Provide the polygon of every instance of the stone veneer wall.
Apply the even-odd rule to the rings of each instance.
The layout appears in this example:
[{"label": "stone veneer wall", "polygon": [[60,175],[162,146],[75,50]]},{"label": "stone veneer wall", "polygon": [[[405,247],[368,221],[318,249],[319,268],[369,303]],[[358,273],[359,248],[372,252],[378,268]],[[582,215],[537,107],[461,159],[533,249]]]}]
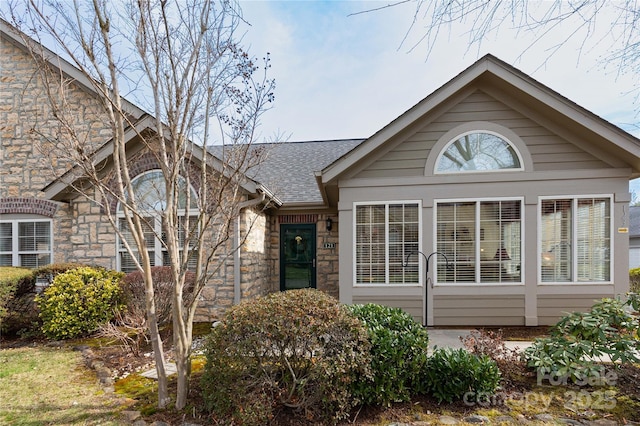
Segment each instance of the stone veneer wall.
[{"label": "stone veneer wall", "polygon": [[[53,218],[53,246],[54,262],[79,262],[116,269],[116,234],[104,216],[99,205],[85,197],[79,197],[68,203],[46,201],[41,190],[54,179],[73,165],[69,157],[59,155],[48,149],[37,132],[55,138],[59,135],[58,123],[52,118],[48,99],[35,64],[26,52],[12,43],[0,38],[3,63],[0,73],[0,215],[35,214]],[[278,244],[275,240],[276,252],[272,250],[273,241],[272,231],[277,228],[275,218],[262,212],[241,252],[241,285],[243,300],[278,290]],[[92,94],[73,85],[67,85],[67,96],[71,98],[65,110],[78,121],[77,131],[96,147],[105,143],[112,136],[107,120],[101,118],[101,107]],[[221,317],[233,303],[234,279],[233,256],[229,256],[203,292],[196,321],[208,321]],[[231,253],[233,241],[229,239],[225,252]],[[243,230],[246,230],[246,218],[251,214],[246,212],[242,222]]]},{"label": "stone veneer wall", "polygon": [[[317,288],[336,298],[339,298],[339,268],[338,243],[339,227],[337,215],[328,215],[324,214],[319,216],[317,227]],[[327,217],[331,218],[333,222],[331,231],[326,231],[326,221]],[[333,248],[324,248],[325,243],[335,245]]]},{"label": "stone veneer wall", "polygon": [[[240,289],[242,301],[265,295],[273,291],[270,278],[272,274],[269,248],[270,234],[270,223],[273,218],[262,211],[247,209],[242,212],[240,220],[240,231],[242,236],[246,238],[239,251],[240,263]],[[234,256],[232,254],[226,258],[223,266],[203,290],[195,320],[200,322],[205,321],[210,321],[221,318],[227,310],[234,304],[235,296],[235,283]],[[227,242],[226,253],[231,253],[233,249],[233,240],[231,239]]]},{"label": "stone veneer wall", "polygon": [[[115,244],[100,245],[113,239],[99,223],[96,207],[86,200],[70,204],[44,201],[41,190],[55,178],[60,175],[72,165],[70,158],[51,150],[38,134],[42,134],[54,139],[60,134],[58,122],[52,118],[50,104],[43,81],[39,77],[36,65],[26,51],[3,38],[0,39],[3,63],[0,72],[0,197],[1,215],[37,214],[46,217],[53,217],[48,213],[53,211],[54,262],[78,261],[112,267],[111,261],[106,261],[104,257],[113,255]],[[89,93],[73,85],[66,85],[68,100],[65,111],[77,120],[77,130],[92,146],[101,146],[110,136],[111,132],[107,120],[101,119],[101,108],[97,100]],[[88,240],[102,234],[106,239],[90,244]],[[43,202],[48,204],[43,211]]]}]

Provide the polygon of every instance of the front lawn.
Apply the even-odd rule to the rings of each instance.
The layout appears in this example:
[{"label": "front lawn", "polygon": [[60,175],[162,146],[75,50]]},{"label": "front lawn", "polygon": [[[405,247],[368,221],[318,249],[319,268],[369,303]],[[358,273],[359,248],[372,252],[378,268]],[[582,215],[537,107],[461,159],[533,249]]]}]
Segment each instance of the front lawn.
[{"label": "front lawn", "polygon": [[83,364],[81,353],[68,348],[30,345],[23,347],[0,349],[0,424],[15,425],[44,425],[48,424],[65,425],[119,425],[123,424],[118,413],[121,401],[105,393],[99,386],[94,372],[85,368]]}]

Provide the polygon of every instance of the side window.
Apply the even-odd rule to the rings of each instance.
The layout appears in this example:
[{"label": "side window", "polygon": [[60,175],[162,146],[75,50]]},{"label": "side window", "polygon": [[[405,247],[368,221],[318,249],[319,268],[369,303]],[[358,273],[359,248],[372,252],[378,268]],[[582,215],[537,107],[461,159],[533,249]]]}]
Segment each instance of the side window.
[{"label": "side window", "polygon": [[17,220],[5,221],[0,222],[0,266],[18,266],[30,268],[35,268],[52,263],[52,223],[50,219],[36,220]]},{"label": "side window", "polygon": [[355,278],[357,284],[418,284],[419,256],[411,256],[406,265],[407,255],[417,252],[419,245],[420,224],[418,203],[391,203],[359,204],[355,206],[356,227],[355,232]]},{"label": "side window", "polygon": [[596,198],[569,198],[543,199],[540,204],[540,239],[541,251],[540,255],[541,281],[549,283],[584,282],[601,282],[610,280],[611,260],[610,256],[611,238],[611,202],[608,197]]}]

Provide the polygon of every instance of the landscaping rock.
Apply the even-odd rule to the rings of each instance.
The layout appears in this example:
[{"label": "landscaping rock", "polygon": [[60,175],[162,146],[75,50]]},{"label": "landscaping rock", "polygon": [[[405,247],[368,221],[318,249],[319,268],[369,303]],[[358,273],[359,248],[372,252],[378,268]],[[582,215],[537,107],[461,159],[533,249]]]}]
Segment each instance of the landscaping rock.
[{"label": "landscaping rock", "polygon": [[139,419],[141,417],[141,413],[138,411],[129,410],[125,410],[121,413],[125,420],[125,421],[132,422]]},{"label": "landscaping rock", "polygon": [[485,416],[473,414],[464,418],[463,421],[470,423],[478,424],[482,424],[489,423],[489,418]]},{"label": "landscaping rock", "polygon": [[[613,420],[607,419],[599,419],[591,421],[586,421],[585,424],[589,426],[617,426],[620,424],[619,423]],[[632,423],[627,423],[630,424]]]},{"label": "landscaping rock", "polygon": [[584,426],[584,423],[581,422],[573,419],[563,418],[559,418],[558,417],[557,422],[573,426]]},{"label": "landscaping rock", "polygon": [[494,419],[494,422],[497,423],[518,423],[516,422],[518,421],[510,416],[503,415],[505,416],[499,416]]},{"label": "landscaping rock", "polygon": [[540,421],[547,422],[554,422],[555,420],[553,416],[549,414],[545,413],[541,414],[539,414],[535,415],[535,419]]},{"label": "landscaping rock", "polygon": [[438,424],[449,425],[454,425],[459,424],[459,421],[456,419],[450,416],[440,416],[438,422],[440,423]]}]

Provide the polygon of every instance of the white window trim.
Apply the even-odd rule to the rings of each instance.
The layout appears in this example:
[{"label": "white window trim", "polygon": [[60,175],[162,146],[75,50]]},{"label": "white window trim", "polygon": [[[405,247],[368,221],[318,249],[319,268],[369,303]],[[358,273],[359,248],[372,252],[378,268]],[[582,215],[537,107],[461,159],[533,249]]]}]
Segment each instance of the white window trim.
[{"label": "white window trim", "polygon": [[[439,203],[473,202],[477,204],[486,201],[519,201],[521,206],[521,213],[520,217],[521,225],[521,236],[520,245],[521,249],[520,258],[520,281],[492,283],[474,282],[440,282],[438,278],[438,272],[437,267],[433,266],[433,287],[505,287],[524,286],[525,282],[524,278],[526,265],[525,250],[525,206],[524,197],[519,196],[517,197],[494,197],[472,198],[438,199],[434,199],[433,206],[433,245],[432,252],[437,251],[437,209]],[[475,236],[475,241],[480,241],[480,227],[476,225]],[[480,222],[480,210],[476,208],[475,215],[476,224]],[[475,269],[476,277],[480,275],[480,262],[476,262]],[[445,260],[441,256],[439,260]]]},{"label": "white window trim", "polygon": [[[503,135],[495,131],[483,129],[475,129],[461,133],[449,140],[440,151],[436,159],[434,170],[435,175],[465,174],[472,173],[499,173],[524,171],[524,163],[522,155],[516,145]],[[520,166],[518,167],[502,169],[476,170],[439,171],[438,166],[442,158],[451,145],[461,138],[468,135],[479,133],[489,134],[497,137],[507,143],[515,152]]]},{"label": "white window trim", "polygon": [[352,277],[353,286],[361,288],[376,288],[421,287],[425,284],[423,277],[424,273],[422,255],[416,254],[419,258],[418,265],[418,284],[408,283],[389,283],[389,243],[388,239],[389,233],[389,225],[388,220],[385,220],[385,283],[357,283],[357,241],[356,210],[358,206],[385,205],[385,216],[388,217],[388,211],[389,205],[398,204],[417,204],[418,212],[418,247],[421,248],[423,239],[422,232],[423,223],[422,218],[422,200],[384,200],[386,201],[353,202],[352,251],[353,260]]},{"label": "white window trim", "polygon": [[[526,144],[522,140],[515,132],[508,128],[499,124],[488,121],[473,121],[463,123],[448,131],[439,138],[432,148],[428,156],[425,166],[424,172],[425,176],[443,174],[436,171],[439,157],[444,152],[444,148],[461,135],[470,132],[494,133],[510,143],[514,148],[518,154],[521,162],[522,171],[533,171],[533,161]],[[519,172],[514,169],[504,169],[490,172]],[[465,175],[471,173],[471,171],[460,174]]]},{"label": "white window trim", "polygon": [[[140,212],[140,217],[148,217],[153,219],[154,243],[153,247],[146,250],[153,250],[154,254],[154,266],[168,266],[163,264],[163,255],[164,247],[160,237],[162,234],[162,211],[150,209]],[[117,271],[122,271],[121,253],[125,253],[130,254],[128,250],[120,245],[121,239],[119,235],[116,235],[116,265]],[[199,216],[199,209],[177,209],[178,217]],[[119,202],[116,207],[116,223],[119,227],[119,221],[127,216],[122,210]],[[153,169],[135,176],[132,180],[132,184],[137,179],[149,173],[156,173],[160,171],[159,169]],[[197,194],[193,186],[188,186],[194,197]],[[131,249],[137,253],[138,251],[134,244]]]},{"label": "white window trim", "polygon": [[[53,228],[53,219],[42,219],[25,218],[21,219],[0,220],[0,223],[12,223],[12,248],[11,252],[12,258],[12,266],[16,267],[20,267],[20,254],[41,254],[48,253],[50,256],[50,265],[54,260],[54,251]],[[34,223],[36,222],[49,222],[49,233],[50,249],[48,252],[40,251],[18,251],[19,243],[19,223]],[[1,252],[4,254],[8,254],[10,252]]]},{"label": "white window trim", "polygon": [[[587,194],[571,195],[561,194],[563,195],[543,196],[539,196],[537,207],[537,269],[537,282],[538,286],[556,286],[569,285],[573,286],[580,285],[594,286],[603,285],[612,285],[615,281],[614,275],[615,273],[615,256],[614,249],[615,245],[614,222],[614,198],[612,194]],[[610,264],[610,276],[608,281],[576,281],[578,263],[577,258],[572,252],[571,266],[573,275],[571,281],[562,281],[542,282],[542,241],[541,222],[542,218],[541,205],[543,200],[571,199],[572,203],[572,209],[575,209],[578,199],[605,198],[609,199],[609,215],[610,221],[609,225],[610,245],[609,250],[610,256],[609,260]],[[572,247],[576,247],[577,231],[577,221],[572,219]]]}]

